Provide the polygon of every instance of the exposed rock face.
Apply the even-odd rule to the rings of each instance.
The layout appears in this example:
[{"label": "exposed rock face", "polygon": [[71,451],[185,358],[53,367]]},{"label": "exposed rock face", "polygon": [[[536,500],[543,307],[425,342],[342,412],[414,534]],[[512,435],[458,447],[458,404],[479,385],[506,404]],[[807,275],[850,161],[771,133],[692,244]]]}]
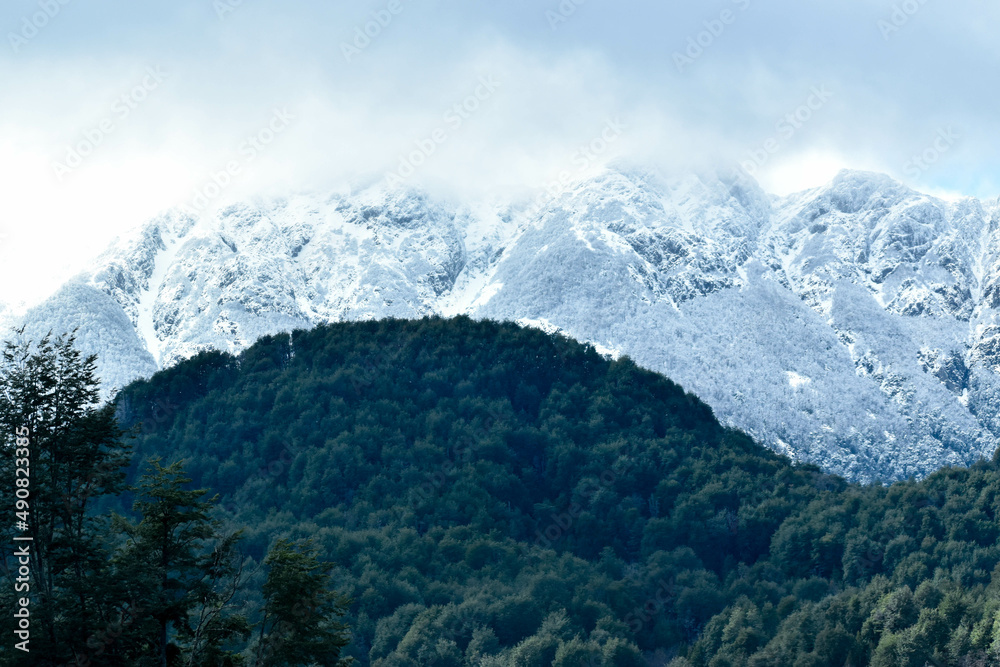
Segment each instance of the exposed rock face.
[{"label": "exposed rock face", "polygon": [[103,378],[117,386],[205,349],[241,350],[262,335],[333,320],[458,314],[514,320],[557,329],[665,373],[708,402],[723,421],[746,430],[775,449],[860,480],[897,479],[992,455],[1000,432],[1000,204],[969,199],[949,203],[911,190],[883,175],[845,171],[825,187],[781,198],[768,196],[751,180],[727,174],[664,176],[641,170],[609,170],[541,205],[436,202],[422,193],[374,188],[348,195],[302,197],[229,207],[198,219],[176,212],[166,213],[108,249],[95,266],[26,317],[32,330],[81,326],[81,341],[100,354]]}]

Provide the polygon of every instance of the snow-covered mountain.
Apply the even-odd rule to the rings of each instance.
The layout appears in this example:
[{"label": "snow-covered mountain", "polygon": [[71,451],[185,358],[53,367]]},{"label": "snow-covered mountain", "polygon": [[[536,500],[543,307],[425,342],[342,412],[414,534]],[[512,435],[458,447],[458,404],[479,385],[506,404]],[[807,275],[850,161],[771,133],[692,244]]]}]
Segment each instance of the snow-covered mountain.
[{"label": "snow-covered mountain", "polygon": [[358,192],[242,204],[196,217],[172,210],[115,243],[89,270],[27,316],[29,331],[80,329],[81,345],[99,353],[104,382],[115,387],[205,349],[241,350],[263,335],[335,320],[464,313],[555,328],[664,373],[704,399],[724,421],[744,429],[775,449],[861,480],[901,478],[993,455],[1000,429],[1000,202],[938,200],[877,174],[844,171],[828,186],[782,198],[770,196],[745,175],[722,173],[665,176],[641,169],[615,168],[538,202],[468,203],[436,200],[420,192],[371,187]]}]

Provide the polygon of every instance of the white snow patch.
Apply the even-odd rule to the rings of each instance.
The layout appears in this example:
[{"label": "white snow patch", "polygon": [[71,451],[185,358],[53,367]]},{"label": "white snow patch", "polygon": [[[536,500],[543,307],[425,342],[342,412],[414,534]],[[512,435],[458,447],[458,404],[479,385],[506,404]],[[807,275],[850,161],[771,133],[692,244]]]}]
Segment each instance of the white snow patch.
[{"label": "white snow patch", "polygon": [[609,247],[620,253],[626,253],[633,254],[635,251],[631,246],[622,239],[620,235],[611,231],[606,229],[601,229],[599,235],[601,240]]},{"label": "white snow patch", "polygon": [[780,452],[793,459],[795,459],[795,453],[787,442],[780,438],[776,438],[776,443]]},{"label": "white snow patch", "polygon": [[968,408],[970,399],[969,392],[968,388],[964,388],[962,395],[958,397],[958,401],[964,406]]},{"label": "white snow patch", "polygon": [[612,360],[618,360],[623,354],[620,350],[595,343],[593,345],[596,351],[603,356]]},{"label": "white snow patch", "polygon": [[584,243],[590,251],[594,252],[595,250],[585,231],[578,228],[575,228],[574,230],[576,238]]},{"label": "white snow patch", "polygon": [[788,378],[789,385],[794,389],[798,389],[811,383],[811,378],[804,376],[792,371],[787,371],[786,374]]},{"label": "white snow patch", "polygon": [[484,305],[503,287],[503,283],[489,283],[495,273],[495,267],[490,270],[478,272],[472,272],[468,268],[463,271],[451,292],[442,301],[438,309],[441,314],[447,317],[452,317],[462,314],[469,314],[478,305]]},{"label": "white snow patch", "polygon": [[167,273],[182,246],[179,241],[171,239],[166,242],[166,249],[158,253],[155,260],[154,269],[148,283],[147,289],[139,294],[138,305],[137,328],[140,336],[145,342],[147,350],[153,357],[158,366],[161,366],[161,342],[156,333],[154,321],[154,308],[162,286]]},{"label": "white snow patch", "polygon": [[[563,329],[544,318],[521,318],[516,321],[519,325],[538,329],[550,334],[565,333]],[[617,360],[623,355],[622,351],[615,348],[590,341],[587,341],[600,355],[611,360]]]},{"label": "white snow patch", "polygon": [[561,328],[553,324],[548,320],[544,318],[533,319],[529,318],[522,318],[517,320],[517,323],[522,326],[536,328],[550,334],[561,332]]},{"label": "white snow patch", "polygon": [[503,289],[505,283],[494,283],[483,288],[480,296],[469,306],[472,308],[480,307],[485,305],[498,293]]}]

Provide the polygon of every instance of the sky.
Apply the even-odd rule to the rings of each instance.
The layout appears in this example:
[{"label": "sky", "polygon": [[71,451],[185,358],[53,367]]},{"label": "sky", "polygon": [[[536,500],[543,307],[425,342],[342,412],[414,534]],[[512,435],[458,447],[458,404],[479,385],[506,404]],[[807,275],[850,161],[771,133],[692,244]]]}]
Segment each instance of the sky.
[{"label": "sky", "polygon": [[618,157],[663,168],[740,164],[776,195],[822,185],[844,167],[884,172],[923,192],[993,198],[1000,194],[1000,90],[997,86],[1000,4],[986,0],[715,0],[683,3],[673,0],[232,0],[6,0],[0,7],[0,301],[20,306],[41,300],[79,271],[114,238],[173,205],[197,211],[236,199],[355,187],[382,179],[483,198],[544,184]]}]

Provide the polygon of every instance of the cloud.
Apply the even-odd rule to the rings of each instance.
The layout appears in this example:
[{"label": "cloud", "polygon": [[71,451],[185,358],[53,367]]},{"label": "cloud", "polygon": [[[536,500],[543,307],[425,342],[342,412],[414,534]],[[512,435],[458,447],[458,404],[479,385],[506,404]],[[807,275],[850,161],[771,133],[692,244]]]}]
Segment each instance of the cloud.
[{"label": "cloud", "polygon": [[[821,184],[843,166],[885,171],[918,189],[995,196],[1000,178],[997,91],[990,83],[1000,52],[988,27],[1000,20],[1000,9],[981,0],[817,1],[722,0],[678,6],[646,0],[624,4],[606,0],[484,3],[449,0],[367,0],[359,3],[238,1],[188,0],[153,5],[122,0],[54,0],[61,9],[15,50],[10,42],[41,9],[36,1],[16,0],[0,8],[0,69],[6,85],[0,100],[0,189],[7,240],[0,239],[0,299],[41,299],[122,231],[169,206],[188,204],[222,178],[216,201],[299,190],[332,189],[349,180],[385,178],[429,145],[409,181],[479,196],[547,182],[587,161],[610,121],[626,129],[593,158],[627,157],[668,167],[717,161],[744,162],[764,150],[769,154],[756,176],[777,194]],[[961,137],[925,169],[908,169],[948,127]],[[100,133],[102,141],[62,180],[55,165]],[[815,87],[827,87],[834,95],[801,119]],[[265,143],[275,113],[288,113],[294,118]],[[151,68],[166,72],[165,80],[142,92]],[[480,93],[483,79],[496,82],[487,96]],[[900,23],[887,36],[881,21]],[[240,169],[228,180],[221,176],[234,164]],[[692,61],[678,68],[677,53]]]}]

